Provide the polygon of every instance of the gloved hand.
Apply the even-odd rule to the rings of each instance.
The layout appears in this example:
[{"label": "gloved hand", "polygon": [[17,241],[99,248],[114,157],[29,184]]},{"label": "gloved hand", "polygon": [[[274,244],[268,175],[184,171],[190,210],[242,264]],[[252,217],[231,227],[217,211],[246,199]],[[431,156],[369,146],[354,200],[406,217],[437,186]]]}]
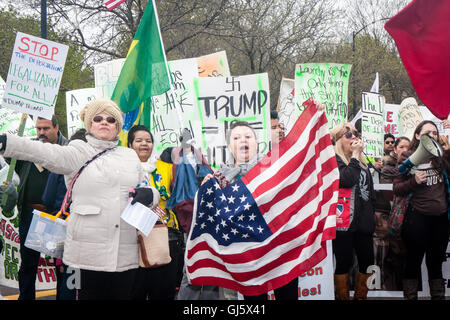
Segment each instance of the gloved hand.
[{"label": "gloved hand", "polygon": [[131,202],[132,205],[138,202],[148,207],[152,207],[153,201],[154,196],[152,188],[144,187],[139,187],[134,189],[134,192],[130,192],[130,196],[134,199]]},{"label": "gloved hand", "polygon": [[[9,182],[9,183],[6,187],[2,186],[0,188],[0,205],[3,210],[7,212],[10,212],[15,206],[17,202],[18,196],[18,194],[15,185],[11,182]],[[7,199],[5,205],[3,205],[3,197],[4,197],[7,196]]]},{"label": "gloved hand", "polygon": [[6,134],[1,134],[0,137],[0,152],[3,152],[6,148],[6,143],[7,139]]}]

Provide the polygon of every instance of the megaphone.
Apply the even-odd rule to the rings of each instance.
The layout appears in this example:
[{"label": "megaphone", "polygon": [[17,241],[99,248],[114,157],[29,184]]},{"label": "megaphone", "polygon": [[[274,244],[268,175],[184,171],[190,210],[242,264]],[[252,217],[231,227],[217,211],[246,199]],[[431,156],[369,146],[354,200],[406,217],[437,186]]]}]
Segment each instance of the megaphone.
[{"label": "megaphone", "polygon": [[399,172],[403,174],[409,172],[413,173],[416,171],[415,167],[419,164],[433,157],[442,157],[443,151],[441,145],[437,141],[427,134],[423,134],[420,138],[420,143],[416,151],[407,159],[399,164],[398,168]]}]

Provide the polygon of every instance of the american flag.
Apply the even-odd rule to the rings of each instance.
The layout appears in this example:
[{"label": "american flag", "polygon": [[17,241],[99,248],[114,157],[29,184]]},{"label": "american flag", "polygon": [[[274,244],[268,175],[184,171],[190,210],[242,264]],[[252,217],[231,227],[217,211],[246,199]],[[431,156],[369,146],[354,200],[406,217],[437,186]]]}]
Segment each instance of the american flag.
[{"label": "american flag", "polygon": [[193,285],[215,285],[235,290],[245,295],[258,295],[283,286],[302,273],[309,270],[326,257],[326,241],[335,238],[336,224],[336,209],[339,181],[339,174],[325,114],[308,101],[309,107],[305,109],[286,138],[279,144],[279,150],[273,150],[268,154],[243,177],[225,188],[221,189],[216,178],[211,178],[201,187],[196,195],[192,228],[188,238],[186,254],[187,276]]},{"label": "american flag", "polygon": [[119,5],[125,1],[126,0],[104,0],[104,3],[108,10],[111,11],[117,7]]}]

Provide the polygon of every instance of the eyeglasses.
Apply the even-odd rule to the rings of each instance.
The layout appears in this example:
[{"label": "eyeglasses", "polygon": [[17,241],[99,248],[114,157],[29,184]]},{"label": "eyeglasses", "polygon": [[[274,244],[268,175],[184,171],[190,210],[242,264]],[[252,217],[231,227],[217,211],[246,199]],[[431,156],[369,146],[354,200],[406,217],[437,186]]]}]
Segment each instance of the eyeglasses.
[{"label": "eyeglasses", "polygon": [[103,121],[104,120],[106,120],[109,124],[113,124],[117,121],[116,120],[114,117],[110,116],[109,116],[105,118],[102,116],[98,115],[93,118],[93,120],[94,122],[99,123]]},{"label": "eyeglasses", "polygon": [[349,131],[345,133],[344,136],[347,139],[351,139],[354,135],[357,139],[359,136],[359,132],[355,131],[354,132],[350,131]]},{"label": "eyeglasses", "polygon": [[388,140],[390,141],[385,141],[385,144],[393,144],[396,142],[392,141]]}]

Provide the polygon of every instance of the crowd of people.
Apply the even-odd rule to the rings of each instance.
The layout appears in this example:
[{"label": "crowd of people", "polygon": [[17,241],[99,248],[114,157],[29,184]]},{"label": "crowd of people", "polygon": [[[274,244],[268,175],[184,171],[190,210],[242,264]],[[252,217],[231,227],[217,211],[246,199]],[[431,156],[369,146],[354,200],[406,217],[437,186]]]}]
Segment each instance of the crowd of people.
[{"label": "crowd of people", "polygon": [[[237,299],[237,292],[213,286],[194,286],[189,283],[184,267],[184,248],[192,219],[194,197],[202,183],[215,176],[223,188],[245,175],[264,155],[259,153],[257,136],[250,124],[244,121],[231,122],[225,138],[232,160],[214,171],[200,152],[190,144],[189,132],[182,132],[179,147],[165,149],[157,159],[153,148],[157,142],[147,127],[138,125],[131,128],[128,133],[127,146],[118,146],[118,135],[122,128],[123,120],[120,108],[109,99],[98,99],[86,105],[81,114],[85,129],[78,130],[68,141],[61,133],[55,116],[50,120],[38,118],[36,122],[36,140],[9,134],[0,134],[0,152],[7,161],[12,158],[18,159],[15,169],[19,177],[0,190],[2,197],[7,196],[9,201],[2,209],[11,211],[17,203],[20,239],[19,300],[35,300],[35,282],[40,253],[24,246],[34,210],[55,214],[62,209],[67,210],[67,231],[63,259],[56,262],[58,279],[57,300],[115,300],[119,299],[158,300]],[[423,121],[417,128],[412,139],[385,135],[385,157],[369,165],[363,152],[364,146],[359,130],[351,123],[340,124],[330,131],[340,175],[339,188],[348,191],[349,205],[349,218],[347,223],[339,224],[332,245],[336,261],[334,280],[336,300],[350,299],[349,276],[356,255],[358,271],[354,287],[354,299],[361,300],[367,299],[369,273],[367,268],[375,263],[373,234],[377,232],[377,213],[389,214],[393,195],[411,196],[401,237],[392,238],[399,243],[405,258],[403,289],[406,299],[417,299],[420,264],[425,253],[429,276],[431,297],[436,300],[444,298],[442,267],[448,240],[448,218],[449,202],[447,173],[450,167],[450,152],[448,143],[431,121]],[[150,268],[140,265],[140,248],[137,230],[119,217],[131,199],[149,208],[160,208],[163,214],[157,223],[167,226],[170,263]],[[428,159],[418,166],[415,174],[398,175],[397,165],[414,153],[423,134],[428,134],[442,145],[445,154],[440,158]],[[277,112],[271,111],[271,150],[275,149],[286,135],[284,125],[279,122]],[[298,300],[298,277],[282,287],[274,290],[276,300]],[[371,166],[380,172],[384,183],[393,183],[393,191],[375,192]],[[68,266],[80,271],[81,289],[69,288],[66,283]],[[244,296],[244,300],[267,300],[267,293],[259,296]],[[314,101],[317,109],[322,110],[324,106]]]}]

